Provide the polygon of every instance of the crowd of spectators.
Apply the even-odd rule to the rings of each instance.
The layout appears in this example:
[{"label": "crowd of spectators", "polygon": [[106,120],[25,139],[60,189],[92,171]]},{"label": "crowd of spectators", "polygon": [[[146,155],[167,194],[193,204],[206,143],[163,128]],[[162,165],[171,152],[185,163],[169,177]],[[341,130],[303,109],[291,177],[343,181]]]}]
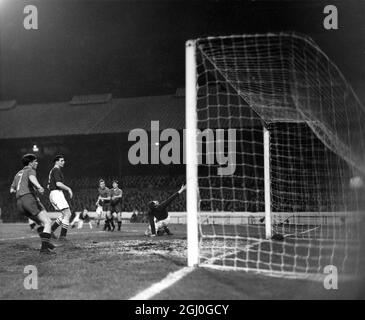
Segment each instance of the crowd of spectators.
[{"label": "crowd of spectators", "polygon": [[[261,212],[265,211],[263,177],[243,177],[238,175],[230,177],[213,177],[203,176],[199,178],[200,191],[199,196],[199,206],[202,211],[218,211]],[[345,197],[342,189],[336,190],[336,186],[328,184],[328,189],[322,189],[310,182],[311,188],[302,184],[298,190],[286,186],[283,192],[282,183],[278,182],[272,184],[272,207],[275,212],[311,212],[350,210],[357,202],[352,191]],[[152,200],[163,201],[179,189],[181,185],[185,183],[185,175],[147,175],[143,176],[102,177],[110,188],[113,179],[119,180],[119,185],[123,192],[123,203],[122,210],[129,212],[136,210],[141,213],[146,213],[148,202]],[[90,211],[96,210],[97,189],[99,177],[86,177],[70,180],[68,184],[74,191],[73,199],[69,199],[72,211],[80,211],[86,208]],[[0,195],[0,207],[2,211],[2,220],[7,221],[17,221],[25,219],[16,213],[16,202],[14,196],[9,194],[8,188],[2,188]],[[169,207],[169,212],[186,212],[186,193],[182,193]],[[46,194],[40,197],[48,211],[54,211]],[[337,197],[336,194],[342,194],[342,197]]]},{"label": "crowd of spectators", "polygon": [[[136,210],[143,213],[147,211],[147,205],[149,201],[154,200],[162,201],[166,199],[180,188],[185,182],[185,176],[181,175],[177,176],[161,175],[146,175],[144,176],[103,177],[85,177],[68,180],[68,184],[73,190],[74,195],[73,199],[68,199],[72,211],[80,211],[86,208],[91,211],[96,210],[96,202],[98,195],[98,182],[100,178],[104,179],[108,187],[111,188],[112,181],[115,179],[119,181],[119,186],[123,191],[123,203],[122,210],[129,212]],[[3,220],[12,221],[24,220],[24,217],[18,216],[16,208],[16,202],[14,196],[9,193],[8,188],[2,188],[0,195],[0,207],[2,210],[2,216]],[[169,207],[169,211],[186,211],[186,196],[184,192],[180,197],[173,202]],[[55,211],[51,205],[48,198],[48,192],[39,197],[48,211]],[[45,187],[46,182],[42,181]]]}]

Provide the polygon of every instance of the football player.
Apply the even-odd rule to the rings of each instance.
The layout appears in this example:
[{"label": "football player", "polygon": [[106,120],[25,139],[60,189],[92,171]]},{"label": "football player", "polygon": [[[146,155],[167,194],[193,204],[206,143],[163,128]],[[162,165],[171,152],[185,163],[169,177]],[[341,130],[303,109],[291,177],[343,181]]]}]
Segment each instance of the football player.
[{"label": "football player", "polygon": [[100,178],[99,183],[98,191],[99,195],[96,204],[97,206],[101,207],[102,211],[105,216],[104,231],[106,230],[111,231],[111,227],[113,224],[110,211],[110,201],[111,197],[110,196],[110,192],[109,188],[107,188],[104,180]]},{"label": "football player", "polygon": [[169,219],[167,208],[170,203],[174,200],[187,188],[184,184],[179,190],[162,203],[158,203],[160,202],[155,200],[149,202],[148,207],[148,212],[149,226],[145,233],[146,236],[151,236],[153,237],[157,235],[160,236],[165,233],[168,235],[172,235],[172,234],[168,227]]},{"label": "football player", "polygon": [[70,207],[64,195],[64,191],[68,192],[70,199],[72,199],[73,195],[72,189],[66,185],[64,181],[64,177],[61,169],[65,166],[65,161],[64,156],[58,155],[53,159],[54,167],[50,171],[48,181],[48,188],[50,191],[49,199],[54,208],[61,213],[52,226],[52,232],[54,232],[58,227],[62,225],[60,234],[59,239],[61,241],[66,241],[66,237],[68,229],[70,222],[71,212]]},{"label": "football player", "polygon": [[17,208],[19,212],[33,221],[40,226],[39,233],[41,240],[41,246],[40,253],[45,254],[49,254],[56,253],[52,250],[56,247],[50,242],[51,234],[51,221],[42,203],[36,194],[37,190],[40,194],[44,194],[44,189],[40,184],[36,176],[36,170],[38,166],[38,162],[37,157],[33,154],[25,154],[22,158],[23,169],[16,174],[10,188],[10,193],[15,193],[17,200]]},{"label": "football player", "polygon": [[[111,200],[110,205],[110,210],[112,215],[112,219],[113,219],[117,220],[118,226],[118,231],[121,231],[122,219],[122,212],[121,214],[122,208],[122,200],[123,192],[118,186],[118,181],[114,180],[112,184],[114,186],[113,187],[110,191]],[[114,223],[112,226],[114,231],[115,225],[114,227]]]}]

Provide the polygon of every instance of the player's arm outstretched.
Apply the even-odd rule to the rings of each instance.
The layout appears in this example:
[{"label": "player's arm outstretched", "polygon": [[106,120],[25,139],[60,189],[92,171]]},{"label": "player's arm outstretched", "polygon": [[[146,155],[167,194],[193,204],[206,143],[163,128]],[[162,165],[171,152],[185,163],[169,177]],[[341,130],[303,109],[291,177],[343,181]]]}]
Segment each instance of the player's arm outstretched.
[{"label": "player's arm outstretched", "polygon": [[160,204],[159,204],[154,208],[150,208],[148,214],[151,231],[151,236],[155,236],[156,234],[155,220],[154,222],[155,215],[153,213],[154,210],[158,211],[161,210],[165,210],[169,204],[181,194],[186,188],[185,184],[184,186],[183,184],[180,189],[175,193],[167,199]]},{"label": "player's arm outstretched", "polygon": [[182,185],[180,189],[175,193],[169,197],[169,198],[164,201],[156,206],[157,209],[163,209],[167,208],[167,206],[171,203],[186,189],[186,185]]}]

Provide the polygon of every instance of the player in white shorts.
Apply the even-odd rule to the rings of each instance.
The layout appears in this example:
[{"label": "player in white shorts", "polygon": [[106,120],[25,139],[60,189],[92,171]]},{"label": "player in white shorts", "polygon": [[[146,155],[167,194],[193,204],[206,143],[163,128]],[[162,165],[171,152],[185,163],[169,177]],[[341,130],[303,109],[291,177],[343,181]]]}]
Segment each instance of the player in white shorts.
[{"label": "player in white shorts", "polygon": [[54,166],[51,170],[49,174],[48,184],[48,188],[50,192],[49,198],[51,203],[56,210],[61,212],[61,214],[52,225],[52,232],[54,232],[61,224],[62,226],[59,238],[61,241],[66,239],[67,232],[70,222],[71,213],[69,205],[66,199],[63,191],[69,192],[70,200],[74,196],[71,188],[64,184],[64,177],[61,168],[63,168],[65,164],[65,158],[61,155],[57,155],[54,160]]},{"label": "player in white shorts", "polygon": [[112,230],[113,222],[113,218],[110,212],[110,189],[106,187],[105,181],[102,179],[100,179],[99,182],[98,192],[99,194],[98,198],[96,202],[97,210],[99,221],[101,216],[105,217],[104,230],[105,231],[106,230],[110,231]]}]

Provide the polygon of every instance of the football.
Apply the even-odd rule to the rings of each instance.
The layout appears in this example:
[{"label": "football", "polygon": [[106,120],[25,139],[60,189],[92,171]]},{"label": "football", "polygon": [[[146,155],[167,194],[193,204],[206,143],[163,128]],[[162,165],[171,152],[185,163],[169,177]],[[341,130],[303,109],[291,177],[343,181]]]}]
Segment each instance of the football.
[{"label": "football", "polygon": [[350,179],[350,188],[353,189],[358,189],[362,187],[363,185],[363,181],[361,177],[359,176],[355,176]]}]

